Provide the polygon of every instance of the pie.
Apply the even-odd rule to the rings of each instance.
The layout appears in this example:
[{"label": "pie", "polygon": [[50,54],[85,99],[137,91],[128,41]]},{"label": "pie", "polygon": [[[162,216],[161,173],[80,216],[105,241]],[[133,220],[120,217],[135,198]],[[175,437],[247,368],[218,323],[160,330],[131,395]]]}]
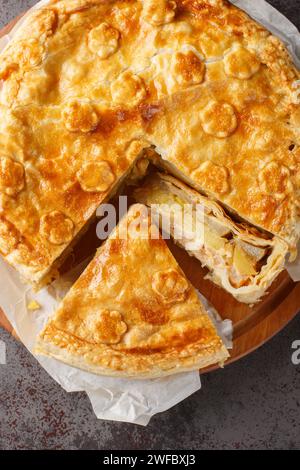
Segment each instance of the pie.
[{"label": "pie", "polygon": [[145,204],[151,208],[152,214],[161,225],[163,232],[173,237],[176,243],[182,247],[191,255],[199,259],[202,265],[208,268],[209,272],[208,278],[233,295],[238,301],[252,304],[260,299],[277,276],[284,269],[285,259],[288,253],[288,244],[280,238],[259,231],[249,224],[234,221],[218,203],[200,194],[170,175],[156,173],[148,176],[143,185],[134,191],[134,197],[139,202]]},{"label": "pie", "polygon": [[4,259],[18,270],[24,279],[38,286],[50,282],[65,257],[94,218],[97,207],[116,193],[123,181],[146,168],[145,149],[153,148],[159,156],[155,163],[202,193],[219,202],[232,213],[286,242],[291,258],[295,257],[300,230],[299,212],[300,174],[300,139],[299,74],[282,42],[226,0],[57,0],[30,14],[0,56],[0,79],[2,83],[0,98],[0,250]]},{"label": "pie", "polygon": [[223,363],[228,357],[228,353],[195,290],[186,278],[161,236],[156,226],[152,225],[146,207],[142,205],[134,205],[107,240],[100,248],[95,257],[67,294],[55,315],[48,323],[38,338],[36,349],[37,353],[51,356],[73,366],[95,373],[120,377],[153,378],[205,367],[215,363]]}]

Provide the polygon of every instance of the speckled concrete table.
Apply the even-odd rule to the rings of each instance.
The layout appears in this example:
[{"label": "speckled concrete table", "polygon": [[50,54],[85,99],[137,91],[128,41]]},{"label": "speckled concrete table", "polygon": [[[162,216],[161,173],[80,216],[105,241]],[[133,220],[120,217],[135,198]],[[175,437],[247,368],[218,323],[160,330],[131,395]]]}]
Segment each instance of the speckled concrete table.
[{"label": "speckled concrete table", "polygon": [[[300,365],[296,366],[291,362],[293,340],[300,340],[300,315],[284,331],[259,350],[235,364],[202,378],[203,389],[166,413],[154,417],[147,428],[125,424],[99,421],[95,418],[88,398],[82,393],[67,394],[51,379],[24,347],[0,329],[0,339],[7,344],[7,365],[0,365],[0,449],[207,449],[237,449],[260,448],[287,449],[300,448]],[[0,27],[4,25],[18,14],[34,4],[36,0],[0,0]],[[273,4],[300,27],[299,0],[271,0]]]}]

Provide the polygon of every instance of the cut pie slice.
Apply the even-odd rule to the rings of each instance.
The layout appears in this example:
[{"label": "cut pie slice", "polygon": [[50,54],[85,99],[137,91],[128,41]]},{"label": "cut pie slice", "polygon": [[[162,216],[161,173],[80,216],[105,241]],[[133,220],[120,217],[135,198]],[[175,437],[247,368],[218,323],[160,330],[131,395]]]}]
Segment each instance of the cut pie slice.
[{"label": "cut pie slice", "polygon": [[143,186],[134,191],[134,196],[137,201],[150,207],[154,214],[159,217],[163,230],[172,236],[177,244],[185,249],[209,269],[209,278],[234,296],[239,301],[252,304],[260,299],[277,276],[284,268],[285,259],[288,253],[288,244],[280,238],[258,230],[249,224],[237,222],[216,202],[200,194],[170,175],[155,173],[148,177]]},{"label": "cut pie slice", "polygon": [[216,363],[223,364],[229,355],[213,324],[199,299],[195,290],[186,278],[159,233],[157,227],[151,224],[147,208],[138,204],[131,207],[128,213],[98,252],[93,260],[68,293],[55,315],[49,322],[38,338],[36,348],[37,353],[51,356],[66,363],[94,373],[121,377],[154,378],[200,368]]}]

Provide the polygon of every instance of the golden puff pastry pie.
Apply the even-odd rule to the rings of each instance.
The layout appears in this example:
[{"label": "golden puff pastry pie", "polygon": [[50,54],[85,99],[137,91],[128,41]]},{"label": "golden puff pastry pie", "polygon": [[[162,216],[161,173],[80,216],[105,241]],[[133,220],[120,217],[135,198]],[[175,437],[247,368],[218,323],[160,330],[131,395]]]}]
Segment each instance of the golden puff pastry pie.
[{"label": "golden puff pastry pie", "polygon": [[164,233],[172,236],[176,243],[185,249],[190,255],[199,259],[202,265],[208,268],[209,272],[207,277],[233,295],[238,301],[251,304],[258,301],[266,292],[268,288],[280,272],[284,269],[285,259],[288,253],[288,244],[278,237],[259,231],[249,224],[234,221],[218,203],[198,193],[172,176],[155,172],[147,178],[142,187],[134,190],[134,196],[137,201],[150,207],[153,215],[161,225]]},{"label": "golden puff pastry pie", "polygon": [[225,0],[51,0],[47,6],[29,14],[13,39],[0,55],[0,79],[2,83],[0,97],[0,249],[3,257],[29,281],[38,284],[49,279],[69,248],[78,238],[94,216],[97,206],[113,194],[121,183],[132,171],[144,148],[153,146],[161,156],[160,164],[196,189],[217,200],[246,220],[287,241],[290,251],[294,256],[299,235],[300,142],[299,75],[282,43],[243,12]]},{"label": "golden puff pastry pie", "polygon": [[157,227],[152,225],[145,206],[137,204],[133,206],[97,253],[95,257],[68,293],[54,316],[48,323],[37,340],[36,353],[51,356],[68,364],[97,374],[121,377],[144,378],[153,378],[201,368],[216,363],[224,363],[229,355],[195,290],[185,276],[161,236]]}]

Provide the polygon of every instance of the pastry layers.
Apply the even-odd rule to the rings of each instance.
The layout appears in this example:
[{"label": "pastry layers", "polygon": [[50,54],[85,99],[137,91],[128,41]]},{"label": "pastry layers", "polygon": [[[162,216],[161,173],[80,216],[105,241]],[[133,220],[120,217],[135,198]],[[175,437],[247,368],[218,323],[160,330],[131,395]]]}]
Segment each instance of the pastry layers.
[{"label": "pastry layers", "polygon": [[158,217],[164,232],[173,237],[176,243],[185,249],[193,256],[200,260],[201,264],[209,269],[208,278],[233,295],[238,301],[251,304],[258,301],[266,292],[268,288],[280,272],[284,269],[285,259],[288,253],[288,244],[279,238],[260,231],[246,223],[237,222],[216,202],[198,193],[172,176],[156,173],[148,177],[144,183],[143,187],[134,191],[134,196],[137,201],[150,207],[154,217]]},{"label": "pastry layers", "polygon": [[157,227],[151,224],[146,207],[141,205],[134,205],[97,253],[95,257],[68,293],[56,313],[39,336],[36,347],[36,353],[48,355],[69,364],[97,374],[121,377],[144,378],[153,378],[201,368],[216,363],[223,364],[229,355],[195,290],[186,278],[159,233]]}]

